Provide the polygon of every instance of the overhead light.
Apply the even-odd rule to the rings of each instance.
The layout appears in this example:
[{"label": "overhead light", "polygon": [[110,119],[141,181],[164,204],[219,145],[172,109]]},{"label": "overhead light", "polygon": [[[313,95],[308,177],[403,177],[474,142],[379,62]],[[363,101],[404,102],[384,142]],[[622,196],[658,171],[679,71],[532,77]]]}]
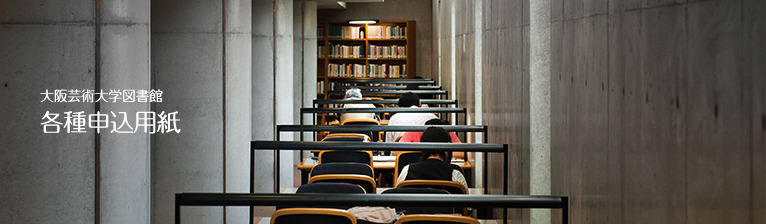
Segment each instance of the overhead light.
[{"label": "overhead light", "polygon": [[365,20],[349,20],[348,23],[351,24],[374,24],[379,22],[379,20],[363,19]]}]

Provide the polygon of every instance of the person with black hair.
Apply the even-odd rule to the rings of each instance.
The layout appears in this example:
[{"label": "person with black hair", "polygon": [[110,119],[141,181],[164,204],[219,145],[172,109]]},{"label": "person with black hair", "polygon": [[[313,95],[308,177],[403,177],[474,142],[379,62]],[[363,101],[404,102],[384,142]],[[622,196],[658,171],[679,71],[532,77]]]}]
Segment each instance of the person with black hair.
[{"label": "person with black hair", "polygon": [[[398,142],[406,143],[409,142],[420,142],[423,132],[406,132]],[[431,119],[426,122],[425,125],[451,125],[447,122],[439,119]],[[462,143],[458,137],[455,132],[449,132],[451,139],[450,143]],[[453,157],[457,158],[464,159],[464,152],[453,152]],[[394,151],[392,155],[396,155],[396,151]]]},{"label": "person with black hair", "polygon": [[[429,113],[397,113],[392,116],[389,120],[388,125],[423,125],[427,121],[433,119],[438,119],[435,114]],[[421,105],[419,98],[417,95],[411,92],[407,92],[400,97],[398,103],[400,108],[419,108]],[[385,142],[395,142],[398,137],[402,136],[405,132],[387,132]]]},{"label": "person with black hair", "polygon": [[[451,153],[443,151],[427,151],[422,153],[421,161],[407,165],[403,168],[396,181],[396,184],[406,180],[439,180],[454,181],[460,183],[468,189],[467,183],[460,167],[456,165],[450,164]],[[423,133],[419,142],[437,142],[448,143],[452,141],[448,132],[444,129],[440,127],[428,127]]]}]

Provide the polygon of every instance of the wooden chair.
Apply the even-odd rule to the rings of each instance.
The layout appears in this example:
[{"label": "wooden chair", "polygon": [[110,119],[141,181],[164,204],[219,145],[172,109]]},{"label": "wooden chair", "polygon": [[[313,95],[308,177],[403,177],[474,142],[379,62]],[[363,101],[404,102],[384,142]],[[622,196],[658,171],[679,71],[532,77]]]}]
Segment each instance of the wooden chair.
[{"label": "wooden chair", "polygon": [[441,189],[445,190],[452,194],[466,194],[467,190],[464,185],[454,181],[434,180],[406,180],[397,184],[395,188],[418,187],[423,187]]},{"label": "wooden chair", "polygon": [[325,175],[317,175],[310,178],[308,183],[328,182],[343,183],[356,184],[364,188],[366,192],[371,193],[376,193],[376,187],[377,185],[375,181],[372,177],[366,175],[352,174],[327,174]]},{"label": "wooden chair", "polygon": [[319,182],[321,183],[313,183],[301,185],[296,191],[296,194],[305,193],[351,193],[366,194],[366,191],[360,186],[355,184],[343,183]]},{"label": "wooden chair", "polygon": [[394,178],[394,183],[398,178],[398,176],[402,169],[407,165],[411,163],[417,162],[419,161],[421,156],[422,156],[422,152],[416,151],[403,151],[401,152],[397,152],[396,159],[393,176]]},{"label": "wooden chair", "polygon": [[[454,207],[416,207],[400,206],[396,206],[395,209],[399,212],[403,212],[407,214],[454,214]],[[448,194],[450,193],[442,189],[426,188],[391,188],[381,193],[384,194],[417,194],[413,196],[420,194]]]},{"label": "wooden chair", "polygon": [[454,224],[481,224],[478,220],[470,217],[455,215],[406,215],[401,217],[397,220],[396,224],[406,224],[425,223]]},{"label": "wooden chair", "polygon": [[313,167],[309,175],[311,177],[322,175],[335,174],[351,174],[364,175],[368,176],[373,177],[374,173],[373,168],[366,164],[354,162],[336,162],[330,163],[319,164]]},{"label": "wooden chair", "polygon": [[[341,122],[341,125],[380,125],[380,123],[378,120],[370,119],[348,119]],[[382,139],[382,133],[380,132],[374,132],[370,131],[372,132],[365,132],[361,134],[365,134],[369,135],[372,139],[372,141],[381,141]]]},{"label": "wooden chair", "polygon": [[323,141],[341,141],[360,142],[369,142],[372,140],[371,139],[368,135],[364,134],[356,133],[335,133],[333,134],[329,134],[325,136],[322,140]]},{"label": "wooden chair", "polygon": [[[445,190],[451,194],[467,194],[467,190],[464,185],[454,181],[434,180],[406,180],[397,184],[395,188],[406,188],[410,187],[425,188],[432,188]],[[461,211],[462,209],[464,215],[468,215],[468,211],[467,208],[455,208],[456,211]]]},{"label": "wooden chair", "polygon": [[373,165],[373,156],[371,151],[359,150],[323,150],[319,152],[318,160],[318,164],[326,163],[339,162],[354,162],[366,164],[372,167]]},{"label": "wooden chair", "polygon": [[271,224],[288,224],[301,223],[324,224],[357,224],[356,219],[354,215],[346,210],[326,208],[286,208],[275,211],[271,218]]}]

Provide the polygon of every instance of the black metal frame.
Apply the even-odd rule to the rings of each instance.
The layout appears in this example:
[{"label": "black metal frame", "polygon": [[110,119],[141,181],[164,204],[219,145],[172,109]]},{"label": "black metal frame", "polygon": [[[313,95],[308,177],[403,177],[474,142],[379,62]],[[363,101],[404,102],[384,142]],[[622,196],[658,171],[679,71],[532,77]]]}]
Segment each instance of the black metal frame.
[{"label": "black metal frame", "polygon": [[[384,89],[393,90],[405,90],[407,86],[402,85],[398,85],[396,86],[333,86],[332,90],[347,90],[351,88],[357,88],[361,90],[386,90]],[[442,86],[418,86],[420,90],[442,90]]]},{"label": "black metal frame", "polygon": [[[381,90],[377,91],[361,91],[362,96],[368,96],[391,95],[401,95],[409,92],[420,95],[444,95],[444,96],[448,95],[448,91],[442,90]],[[338,90],[327,91],[327,95],[344,95],[346,91]]]},{"label": "black metal frame", "polygon": [[[463,114],[463,121],[465,122],[467,119],[466,108],[438,107],[432,107],[424,108],[419,108],[300,108],[300,120],[299,124],[304,124],[304,114],[310,113],[315,114],[352,113],[438,113],[443,114],[454,113]],[[316,116],[312,116],[312,124],[316,124]],[[455,119],[459,120],[459,117]]]},{"label": "black metal frame", "polygon": [[[395,206],[428,207],[438,206],[451,207],[496,208],[537,208],[562,209],[562,223],[569,224],[569,197],[557,196],[496,195],[452,195],[426,194],[414,196],[410,194],[345,194],[341,197],[337,194],[248,194],[226,193],[178,193],[175,197],[175,224],[181,224],[181,206],[188,206],[318,206]],[[250,223],[253,223],[252,209],[250,209]],[[504,224],[507,220],[507,216],[502,219]]]},{"label": "black metal frame", "polygon": [[[324,105],[353,104],[398,104],[398,99],[369,100],[354,100],[332,99],[316,99],[312,101],[315,109],[317,105]],[[457,105],[458,101],[456,100],[446,100],[426,99],[422,99],[419,101],[423,104],[442,105]]]},{"label": "black metal frame", "polygon": [[[423,131],[427,128],[432,126],[441,127],[450,132],[481,132],[483,137],[483,143],[488,143],[488,126],[474,125],[434,125],[422,126],[376,125],[352,126],[328,125],[277,125],[277,141],[278,141],[282,132],[300,132],[300,140],[303,141],[303,133],[306,132],[331,131],[338,132],[347,132],[354,133],[372,131],[372,132],[381,131]],[[483,180],[483,186],[488,186],[487,185],[487,156],[483,156],[483,163],[482,165],[484,172],[482,172]],[[251,160],[251,167],[254,167],[254,161]],[[304,150],[300,150],[299,154],[302,156]],[[485,194],[487,193],[485,188]]]}]

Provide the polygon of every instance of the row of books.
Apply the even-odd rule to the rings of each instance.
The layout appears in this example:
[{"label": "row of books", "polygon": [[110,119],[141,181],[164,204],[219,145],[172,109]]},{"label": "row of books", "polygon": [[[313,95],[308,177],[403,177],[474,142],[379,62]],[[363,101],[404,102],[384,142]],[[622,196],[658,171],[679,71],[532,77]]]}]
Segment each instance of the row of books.
[{"label": "row of books", "polygon": [[317,93],[319,94],[323,94],[325,92],[324,87],[325,89],[324,80],[321,80],[317,82]]},{"label": "row of books", "polygon": [[407,77],[406,64],[397,65],[383,64],[370,64],[369,66],[368,73],[367,77],[372,78],[402,78]]},{"label": "row of books", "polygon": [[342,77],[373,78],[403,78],[407,76],[406,64],[397,65],[385,64],[372,64],[368,65],[358,64],[341,64],[329,63],[327,75],[329,77]]},{"label": "row of books", "polygon": [[330,44],[329,52],[324,51],[324,46],[320,46],[319,52],[324,52],[328,57],[341,58],[364,58],[365,54],[363,46],[352,46],[342,45]]},{"label": "row of books", "polygon": [[406,39],[406,26],[397,26],[375,25],[371,25],[367,26],[368,36],[367,38],[374,39]]},{"label": "row of books", "polygon": [[362,64],[341,64],[329,63],[328,66],[327,77],[357,77],[361,78],[365,77],[367,66]]},{"label": "row of books", "polygon": [[318,26],[317,29],[317,38],[320,39],[325,38],[325,36],[324,31],[325,33],[324,27],[320,26]]},{"label": "row of books", "polygon": [[406,46],[400,46],[396,45],[384,46],[369,45],[369,58],[406,58]]},{"label": "row of books", "polygon": [[329,29],[329,38],[334,39],[360,39],[364,38],[364,31],[362,27],[356,26],[330,26]]}]

